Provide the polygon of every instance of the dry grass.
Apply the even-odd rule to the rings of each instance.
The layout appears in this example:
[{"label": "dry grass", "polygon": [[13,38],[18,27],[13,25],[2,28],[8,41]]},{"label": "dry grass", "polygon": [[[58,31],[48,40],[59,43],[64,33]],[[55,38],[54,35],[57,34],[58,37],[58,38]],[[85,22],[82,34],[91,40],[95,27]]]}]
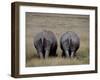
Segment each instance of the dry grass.
[{"label": "dry grass", "polygon": [[[89,64],[89,16],[79,15],[63,15],[51,14],[47,14],[31,13],[27,13],[26,16],[26,65],[27,67],[40,66],[47,66],[64,65],[74,65],[79,64],[77,65],[82,64]],[[39,32],[43,31],[44,30],[48,30],[52,31],[56,35],[58,43],[57,54],[59,55],[56,57],[51,57],[47,59],[42,59],[42,60],[38,58],[36,50],[34,47],[33,43],[34,39],[34,36]],[[66,58],[62,58],[61,55],[62,52],[59,45],[59,40],[61,36],[64,32],[66,32],[67,31],[73,31],[77,33],[79,35],[80,39],[80,47],[78,51],[77,52],[77,57],[72,59]]]}]

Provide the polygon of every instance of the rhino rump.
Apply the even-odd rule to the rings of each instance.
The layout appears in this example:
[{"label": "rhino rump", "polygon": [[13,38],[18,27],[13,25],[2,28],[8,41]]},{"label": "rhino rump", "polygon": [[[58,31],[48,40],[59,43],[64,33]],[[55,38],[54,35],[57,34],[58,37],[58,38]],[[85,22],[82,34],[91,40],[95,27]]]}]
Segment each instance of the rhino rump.
[{"label": "rhino rump", "polygon": [[[49,31],[45,31],[38,33],[34,38],[34,45],[37,51],[37,52],[39,55],[40,57],[40,55],[45,58],[46,52],[47,50],[48,52],[48,56],[56,56],[57,44],[57,40],[53,32]],[[42,54],[39,54],[40,53]]]},{"label": "rhino rump", "polygon": [[[69,31],[63,34],[63,35],[61,36],[61,38],[60,38],[60,45],[62,50],[62,56],[65,56],[65,57],[71,57],[71,56],[73,57],[74,56],[76,55],[76,51],[77,51],[80,45],[80,39],[79,39],[79,36],[75,32]],[[66,52],[67,51],[67,52]],[[67,54],[66,53],[67,53]],[[73,55],[72,55],[73,54]]]}]

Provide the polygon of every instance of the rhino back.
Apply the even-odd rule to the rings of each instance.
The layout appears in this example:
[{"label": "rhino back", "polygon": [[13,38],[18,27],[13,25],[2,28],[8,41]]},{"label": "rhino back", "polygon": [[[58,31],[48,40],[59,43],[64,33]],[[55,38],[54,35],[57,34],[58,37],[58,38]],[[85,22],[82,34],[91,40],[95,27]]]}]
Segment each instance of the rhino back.
[{"label": "rhino back", "polygon": [[51,41],[49,42],[53,43],[57,42],[57,40],[53,32],[49,31],[44,31],[43,34],[45,39]]},{"label": "rhino back", "polygon": [[66,45],[67,47],[71,47],[69,46],[76,48],[74,47],[79,47],[80,43],[80,41],[79,37],[75,32],[69,31],[67,32],[62,35],[60,40],[61,46],[64,45]]}]

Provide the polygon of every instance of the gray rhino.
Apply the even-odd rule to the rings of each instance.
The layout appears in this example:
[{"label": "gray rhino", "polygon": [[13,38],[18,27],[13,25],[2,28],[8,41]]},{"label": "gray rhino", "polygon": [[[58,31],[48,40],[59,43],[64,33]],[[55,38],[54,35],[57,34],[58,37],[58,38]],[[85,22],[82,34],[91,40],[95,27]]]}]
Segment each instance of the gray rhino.
[{"label": "gray rhino", "polygon": [[40,57],[41,58],[47,58],[49,56],[58,56],[56,55],[57,45],[57,40],[53,32],[49,31],[45,31],[47,30],[44,31],[39,33],[34,37],[34,45],[36,49],[38,54]]},{"label": "gray rhino", "polygon": [[67,57],[71,57],[71,58],[75,56],[76,55],[76,51],[77,51],[80,45],[80,41],[79,37],[75,32],[69,31],[65,33],[61,36],[60,40],[60,44],[62,51],[62,56]]}]

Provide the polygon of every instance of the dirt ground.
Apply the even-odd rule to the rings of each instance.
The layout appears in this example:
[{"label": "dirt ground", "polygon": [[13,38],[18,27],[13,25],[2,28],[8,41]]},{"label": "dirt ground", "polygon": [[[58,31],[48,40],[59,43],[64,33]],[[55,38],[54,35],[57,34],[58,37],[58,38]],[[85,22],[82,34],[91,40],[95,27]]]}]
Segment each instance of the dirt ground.
[{"label": "dirt ground", "polygon": [[[89,16],[87,15],[80,15],[64,14],[58,14],[42,13],[35,13],[27,12],[26,15],[26,67],[44,66],[48,66],[63,65],[74,65],[85,64],[89,64]],[[34,36],[38,33],[44,30],[49,30],[53,32],[56,36],[58,42],[58,46],[57,51],[58,56],[54,58],[54,57],[46,59],[42,59],[42,60],[38,58],[36,50],[33,43],[34,41]],[[66,58],[62,58],[61,55],[62,52],[60,48],[59,42],[60,38],[63,33],[67,32],[68,31],[73,31],[78,34],[78,35],[80,38],[80,47],[77,52],[77,57],[72,59]]]}]

